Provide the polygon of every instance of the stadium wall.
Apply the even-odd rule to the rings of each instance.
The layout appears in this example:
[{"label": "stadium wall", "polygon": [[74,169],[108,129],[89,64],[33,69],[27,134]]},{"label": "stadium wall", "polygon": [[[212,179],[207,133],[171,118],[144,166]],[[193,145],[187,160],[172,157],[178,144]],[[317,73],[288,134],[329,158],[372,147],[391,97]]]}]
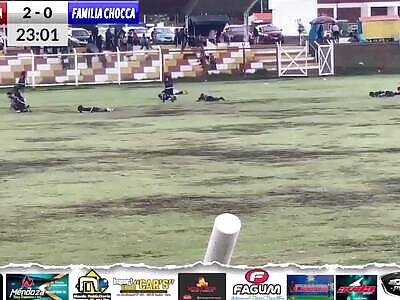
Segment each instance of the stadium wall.
[{"label": "stadium wall", "polygon": [[339,75],[368,74],[383,73],[400,73],[400,47],[399,43],[359,43],[355,44],[340,44],[335,46],[335,73]]},{"label": "stadium wall", "polygon": [[[184,79],[199,80],[209,78],[241,76],[257,76],[261,74],[264,78],[277,77],[277,51],[275,46],[268,46],[260,48],[252,48],[240,46],[231,46],[223,45],[217,48],[202,49],[186,49],[182,51],[178,49],[161,49],[129,51],[130,52],[82,53],[76,52],[71,54],[37,55],[30,53],[19,53],[13,56],[0,56],[0,87],[12,86],[22,71],[27,71],[28,83],[32,86],[70,85],[99,84],[113,83],[117,84],[133,82],[161,81],[164,74],[168,73],[175,79]],[[286,50],[293,58],[304,47],[292,46]],[[318,69],[318,65],[314,57],[310,56],[307,63],[309,69]],[[282,62],[283,66],[292,64],[291,59],[285,58]],[[304,58],[296,58],[298,64],[305,64]],[[212,56],[214,63],[210,63]]]}]

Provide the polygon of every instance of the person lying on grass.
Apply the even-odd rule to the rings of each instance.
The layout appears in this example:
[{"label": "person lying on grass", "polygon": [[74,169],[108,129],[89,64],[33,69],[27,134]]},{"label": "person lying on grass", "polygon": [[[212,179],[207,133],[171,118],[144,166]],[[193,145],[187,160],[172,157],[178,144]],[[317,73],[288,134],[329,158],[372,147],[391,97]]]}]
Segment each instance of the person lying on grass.
[{"label": "person lying on grass", "polygon": [[108,108],[102,108],[94,106],[90,106],[86,107],[82,105],[79,105],[78,108],[78,112],[81,113],[88,112],[88,113],[105,112],[112,112],[113,110],[114,109]]},{"label": "person lying on grass", "polygon": [[208,102],[215,102],[220,101],[224,101],[226,100],[222,97],[216,97],[204,94],[203,92],[198,99],[197,102],[203,101]]},{"label": "person lying on grass", "polygon": [[389,91],[380,91],[382,90],[376,91],[371,91],[369,94],[370,97],[392,97],[400,95],[400,87],[398,87],[397,90],[397,92]]},{"label": "person lying on grass", "polygon": [[27,104],[26,103],[25,99],[22,95],[22,94],[10,92],[7,92],[7,95],[9,99],[10,103],[10,109],[18,113],[23,112],[31,112],[30,106]]},{"label": "person lying on grass", "polygon": [[178,95],[187,94],[187,91],[183,91],[177,90],[174,89],[172,77],[170,75],[166,75],[164,81],[164,88],[158,96],[163,102],[168,101],[173,102],[177,99],[176,96]]}]

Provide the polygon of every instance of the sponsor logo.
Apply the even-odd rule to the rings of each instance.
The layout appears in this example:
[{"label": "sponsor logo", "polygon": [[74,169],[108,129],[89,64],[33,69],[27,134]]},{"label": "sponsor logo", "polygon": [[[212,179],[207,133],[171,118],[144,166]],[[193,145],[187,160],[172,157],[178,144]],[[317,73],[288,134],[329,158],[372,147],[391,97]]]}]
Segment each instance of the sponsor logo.
[{"label": "sponsor logo", "polygon": [[398,273],[393,273],[387,274],[381,277],[381,282],[384,290],[387,294],[396,296],[400,296],[400,272],[396,272]]},{"label": "sponsor logo", "polygon": [[268,280],[269,276],[268,272],[265,271],[261,269],[254,269],[249,271],[248,271],[245,276],[245,278],[249,283],[258,284],[264,283],[264,282]]},{"label": "sponsor logo", "polygon": [[73,294],[74,299],[86,299],[90,300],[107,299],[107,300],[111,299],[111,294],[106,292],[109,286],[108,280],[101,277],[95,270],[90,270],[88,273],[78,279],[78,282],[75,287],[78,292]]},{"label": "sponsor logo", "polygon": [[120,286],[120,294],[117,296],[171,296],[169,291],[171,287],[176,281],[173,279],[140,279],[126,278],[128,279],[113,278],[113,285],[116,285]]},{"label": "sponsor logo", "polygon": [[179,300],[201,300],[205,299],[210,300],[226,300],[226,273],[207,273],[203,274],[187,273],[179,273],[178,276],[179,293],[178,294]]},{"label": "sponsor logo", "polygon": [[244,277],[247,283],[234,284],[232,292],[233,295],[232,300],[256,299],[263,300],[267,299],[270,300],[283,300],[282,292],[282,288],[280,284],[267,283],[270,277],[269,273],[262,269],[254,269],[247,272]]},{"label": "sponsor logo", "polygon": [[377,275],[336,275],[336,300],[377,300]]},{"label": "sponsor logo", "polygon": [[287,275],[287,294],[289,300],[302,299],[319,299],[334,300],[334,276],[328,275]]},{"label": "sponsor logo", "polygon": [[68,282],[68,274],[8,274],[6,277],[6,299],[10,300],[23,299],[49,299],[68,300],[69,291]]}]

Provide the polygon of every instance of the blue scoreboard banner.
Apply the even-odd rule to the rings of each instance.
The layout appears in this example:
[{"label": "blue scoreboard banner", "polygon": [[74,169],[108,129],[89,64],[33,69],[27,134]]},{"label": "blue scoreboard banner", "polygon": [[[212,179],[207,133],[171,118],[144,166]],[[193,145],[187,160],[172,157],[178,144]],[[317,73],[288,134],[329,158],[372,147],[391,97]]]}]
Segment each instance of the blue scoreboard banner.
[{"label": "blue scoreboard banner", "polygon": [[139,24],[139,1],[70,1],[68,4],[68,21],[69,25],[80,24]]}]

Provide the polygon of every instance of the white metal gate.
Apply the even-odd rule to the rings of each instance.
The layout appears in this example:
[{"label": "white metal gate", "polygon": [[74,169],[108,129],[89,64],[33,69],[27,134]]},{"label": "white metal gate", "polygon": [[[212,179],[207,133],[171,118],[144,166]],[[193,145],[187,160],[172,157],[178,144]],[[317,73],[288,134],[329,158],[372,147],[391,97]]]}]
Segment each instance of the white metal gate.
[{"label": "white metal gate", "polygon": [[279,77],[288,76],[308,76],[308,41],[306,41],[305,46],[299,47],[283,47],[281,43],[277,43],[278,73]]},{"label": "white metal gate", "polygon": [[319,76],[333,76],[334,74],[334,44],[331,40],[327,45],[323,45],[317,44],[318,46],[318,58],[319,72]]}]

